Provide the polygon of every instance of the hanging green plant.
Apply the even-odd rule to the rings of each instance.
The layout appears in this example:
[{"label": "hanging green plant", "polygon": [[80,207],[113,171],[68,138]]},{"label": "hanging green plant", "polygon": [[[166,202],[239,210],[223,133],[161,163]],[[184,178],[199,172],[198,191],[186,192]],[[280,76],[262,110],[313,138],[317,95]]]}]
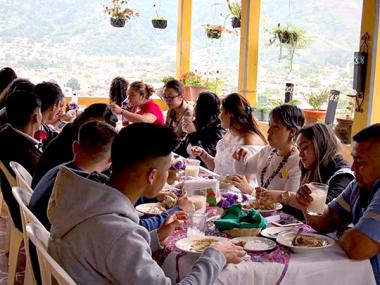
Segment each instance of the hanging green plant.
[{"label": "hanging green plant", "polygon": [[[280,48],[279,55],[279,61],[285,58],[288,60],[289,64],[288,68],[290,73],[293,67],[293,61],[296,50],[304,48],[309,44],[309,40],[306,35],[305,31],[299,28],[294,27],[290,25],[283,27],[278,23],[278,26],[271,31],[271,37],[269,41],[269,45],[276,44]],[[283,48],[287,48],[287,54],[283,55]]]},{"label": "hanging green plant", "polygon": [[239,28],[241,25],[241,10],[240,3],[236,1],[231,3],[231,1],[230,0],[226,0],[228,8],[230,11],[232,27],[235,28]]},{"label": "hanging green plant", "polygon": [[154,4],[153,7],[155,11],[156,16],[152,19],[152,24],[154,28],[161,29],[165,29],[167,26],[167,21],[164,17],[160,16],[159,15],[158,11],[159,9],[158,5]]},{"label": "hanging green plant", "polygon": [[125,23],[129,20],[134,17],[138,17],[139,13],[131,9],[128,5],[128,1],[124,0],[111,0],[109,4],[110,5],[104,6],[104,12],[110,16],[110,22],[112,26],[117,27],[124,27]]}]

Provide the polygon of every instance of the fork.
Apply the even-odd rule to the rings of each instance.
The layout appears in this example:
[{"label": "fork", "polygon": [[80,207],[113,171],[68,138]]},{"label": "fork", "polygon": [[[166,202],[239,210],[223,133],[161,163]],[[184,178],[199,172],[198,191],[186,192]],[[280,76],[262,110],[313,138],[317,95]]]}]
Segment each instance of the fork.
[{"label": "fork", "polygon": [[302,228],[299,228],[291,243],[291,245],[296,246],[296,240],[299,235],[303,230]]},{"label": "fork", "polygon": [[285,229],[276,233],[270,234],[270,236],[272,236],[274,238],[278,237],[279,235],[285,233],[289,232],[293,230],[293,228],[289,228],[291,229]]}]

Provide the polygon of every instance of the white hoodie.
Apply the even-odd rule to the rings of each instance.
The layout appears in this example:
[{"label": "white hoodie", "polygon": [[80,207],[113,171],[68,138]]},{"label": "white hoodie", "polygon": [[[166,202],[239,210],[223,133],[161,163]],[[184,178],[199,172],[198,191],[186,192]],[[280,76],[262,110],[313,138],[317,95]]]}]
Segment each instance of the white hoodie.
[{"label": "white hoodie", "polygon": [[[160,248],[157,231],[149,232],[139,224],[139,218],[137,213],[129,199],[116,189],[84,178],[72,172],[67,167],[62,167],[58,174],[51,198],[49,202],[48,217],[52,225],[49,246],[50,253],[78,284],[171,284],[170,280],[151,256],[152,252]],[[226,263],[224,256],[217,250],[209,248],[202,255],[193,266],[193,271],[178,284],[212,284]]]}]

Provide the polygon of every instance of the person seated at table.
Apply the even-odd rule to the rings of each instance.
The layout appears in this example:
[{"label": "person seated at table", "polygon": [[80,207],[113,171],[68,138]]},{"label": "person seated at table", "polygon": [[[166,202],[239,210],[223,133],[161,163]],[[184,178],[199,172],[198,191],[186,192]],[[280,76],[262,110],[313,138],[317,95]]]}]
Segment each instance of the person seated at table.
[{"label": "person seated at table", "polygon": [[[267,143],[266,139],[252,114],[252,110],[247,100],[243,97],[236,93],[232,93],[222,100],[222,104],[220,118],[222,127],[228,130],[221,140],[217,143],[215,157],[209,154],[202,148],[195,145],[192,149],[193,155],[199,157],[206,164],[209,169],[222,176],[224,176],[236,174],[233,164],[232,154],[236,151],[238,147],[244,146],[251,156],[261,150]],[[234,181],[241,179],[245,181],[250,181],[250,177],[240,176],[229,177],[234,184],[239,185]],[[254,177],[251,182],[256,183],[256,179]]]},{"label": "person seated at table", "polygon": [[353,138],[352,150],[353,162],[352,169],[355,174],[355,178],[340,195],[326,206],[321,216],[312,216],[308,215],[306,210],[313,199],[310,195],[312,191],[307,187],[301,187],[296,194],[296,200],[303,206],[305,219],[315,230],[322,233],[333,232],[352,223],[353,227],[345,231],[339,238],[338,243],[346,253],[349,258],[361,260],[369,258],[371,262],[377,284],[380,284],[380,171],[380,124],[374,124],[358,132]]},{"label": "person seated at table", "polygon": [[123,124],[125,125],[130,123],[143,122],[164,125],[164,118],[162,112],[160,108],[150,97],[154,94],[155,90],[152,86],[141,81],[136,81],[131,83],[128,89],[128,95],[127,99],[131,109],[124,109],[113,103],[109,104],[112,110],[115,114],[121,114],[126,121]]},{"label": "person seated at table", "polygon": [[[41,103],[39,99],[33,92],[19,91],[13,91],[7,98],[6,105],[9,124],[6,124],[0,131],[0,160],[12,175],[13,173],[9,165],[9,161],[15,161],[22,165],[29,173],[33,173],[36,166],[41,156],[41,152],[38,148],[38,141],[33,138],[34,133],[39,129],[41,122]],[[12,193],[11,188],[3,172],[1,171],[1,190],[15,226],[22,232],[22,227],[19,206]]]},{"label": "person seated at table", "polygon": [[38,96],[41,102],[42,122],[40,129],[36,133],[34,137],[42,143],[42,150],[46,149],[47,146],[54,137],[59,134],[52,128],[49,125],[57,120],[60,110],[63,109],[64,103],[65,105],[63,92],[58,84],[51,82],[43,82],[36,85],[34,89],[35,94]]},{"label": "person seated at table", "polygon": [[47,217],[48,202],[51,195],[56,177],[60,167],[65,166],[84,176],[86,176],[94,171],[98,172],[102,172],[110,167],[111,159],[111,145],[116,133],[115,129],[110,125],[101,121],[92,121],[84,124],[79,128],[78,140],[73,142],[72,147],[74,158],[73,160],[57,166],[48,171],[39,182],[35,188],[30,200],[29,207],[30,209],[44,226],[48,229],[50,229],[50,223]]},{"label": "person seated at table", "polygon": [[[24,91],[28,93],[33,91],[35,85],[29,81],[30,80],[19,78],[17,78],[11,82],[0,94],[0,98],[6,102],[7,98],[12,92],[17,91]],[[8,120],[7,113],[5,105],[4,107],[0,109],[0,127],[8,123]]]},{"label": "person seated at table", "polygon": [[[138,224],[138,215],[133,205],[140,196],[151,198],[155,197],[165,183],[171,163],[171,153],[176,143],[176,138],[173,132],[163,126],[146,123],[136,123],[123,128],[113,141],[111,152],[112,162],[112,173],[108,185],[97,183],[77,175],[63,166],[58,175],[49,206],[48,213],[52,226],[48,249],[53,258],[61,265],[77,284],[143,284],[172,284],[170,278],[166,277],[162,269],[152,258],[152,252],[158,249],[175,228],[182,227],[187,221],[186,213],[178,212],[168,217],[160,230],[149,232]],[[203,252],[193,266],[193,270],[178,284],[213,284],[226,263],[239,263],[245,254],[244,250],[228,241],[218,241]]]},{"label": "person seated at table", "polygon": [[[0,70],[0,94],[6,89],[9,84],[17,78],[17,75],[13,69],[9,67],[5,67],[1,69]],[[0,95],[0,109],[3,109],[1,108],[5,107],[6,98],[4,96]]]},{"label": "person seated at table", "polygon": [[110,103],[115,103],[116,105],[121,107],[124,100],[126,100],[129,83],[127,80],[122,77],[115,77],[112,81],[110,86],[109,95]]},{"label": "person seated at table", "polygon": [[180,81],[176,80],[171,80],[166,83],[164,87],[162,96],[166,103],[168,107],[168,111],[166,116],[165,125],[171,129],[176,135],[180,140],[186,136],[187,132],[185,132],[183,124],[189,122],[193,121],[193,108],[191,104],[185,100],[183,96],[184,90],[184,86]]},{"label": "person seated at table", "polygon": [[32,188],[34,188],[45,173],[54,167],[61,164],[72,160],[74,156],[72,149],[73,142],[77,140],[80,126],[89,121],[99,120],[107,123],[114,127],[116,126],[117,119],[107,104],[97,103],[89,106],[75,119],[73,123],[70,123],[65,126],[61,133],[52,140],[44,151],[40,161],[37,166],[32,181]]},{"label": "person seated at table", "polygon": [[[303,127],[305,119],[302,110],[296,106],[288,104],[284,104],[273,109],[269,114],[268,145],[252,156],[247,158],[248,151],[244,148],[237,149],[233,155],[235,171],[239,174],[245,175],[250,174],[256,174],[259,187],[255,188],[257,197],[260,198],[260,193],[266,190],[270,190],[283,191],[278,193],[295,191],[299,188],[301,173],[299,166],[299,153],[294,143],[296,137],[300,128]],[[245,181],[237,181],[236,185],[242,192],[250,194],[253,192],[254,188]]]},{"label": "person seated at table", "polygon": [[[322,183],[328,185],[327,202],[331,201],[339,195],[348,185],[354,179],[354,175],[350,168],[349,163],[338,153],[339,143],[333,131],[326,125],[322,123],[315,123],[317,124],[308,125],[300,129],[297,139],[297,145],[299,150],[301,174],[301,187],[312,182]],[[268,191],[260,194],[260,198],[269,200],[273,202],[285,202],[294,208],[298,208],[298,204],[295,200],[295,193],[286,193],[281,197],[280,193]],[[298,218],[302,219],[302,212],[289,208],[287,210]],[[282,201],[283,196],[287,196],[288,201]]]},{"label": "person seated at table", "polygon": [[188,134],[179,144],[175,150],[176,153],[184,157],[193,157],[191,149],[192,146],[199,146],[212,156],[214,156],[216,152],[216,146],[218,142],[224,135],[225,131],[221,124],[219,116],[221,103],[219,97],[215,94],[211,92],[201,92],[196,102],[194,109],[194,116],[195,118],[193,122],[189,121],[183,122],[183,127]]}]

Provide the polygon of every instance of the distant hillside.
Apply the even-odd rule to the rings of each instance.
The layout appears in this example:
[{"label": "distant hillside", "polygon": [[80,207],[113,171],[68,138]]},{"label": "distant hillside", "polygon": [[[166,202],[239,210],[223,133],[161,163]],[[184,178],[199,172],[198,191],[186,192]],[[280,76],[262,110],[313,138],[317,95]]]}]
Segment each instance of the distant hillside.
[{"label": "distant hillside", "polygon": [[[81,80],[94,80],[94,73],[105,73],[107,78],[136,62],[136,76],[145,76],[157,83],[162,76],[174,73],[175,63],[176,28],[177,16],[177,0],[153,1],[154,0],[130,1],[132,7],[141,12],[141,16],[130,21],[125,28],[119,29],[110,26],[108,17],[102,12],[100,0],[2,0],[0,4],[0,39],[6,46],[0,61],[0,65],[9,65],[21,68],[56,68],[73,74],[82,66],[89,66],[82,74],[74,74]],[[267,46],[270,28],[280,23],[284,25],[290,23],[305,30],[312,41],[309,47],[298,52],[294,60],[294,76],[304,79],[309,82],[324,80],[316,78],[324,70],[338,71],[342,77],[350,79],[353,53],[358,47],[362,1],[356,0],[339,1],[335,0],[277,0],[275,1],[261,1],[260,67],[265,74],[275,73],[283,78],[287,76],[286,63],[278,63],[278,49]],[[239,49],[239,35],[228,35],[220,41],[211,41],[206,38],[202,23],[223,24],[228,11],[223,0],[211,1],[193,0],[192,67],[202,70],[220,70],[226,84],[236,86]],[[164,30],[152,29],[150,22],[154,12],[152,6],[157,2],[161,4],[160,13],[168,19],[168,28]],[[267,82],[269,78],[260,78],[260,82]],[[226,20],[226,27],[230,27],[230,19]],[[109,67],[105,66],[107,62],[113,62]],[[54,75],[56,71],[52,71],[48,74]],[[128,75],[134,70],[127,70]],[[95,64],[99,62],[98,71]],[[11,42],[11,47],[6,45]]]}]

